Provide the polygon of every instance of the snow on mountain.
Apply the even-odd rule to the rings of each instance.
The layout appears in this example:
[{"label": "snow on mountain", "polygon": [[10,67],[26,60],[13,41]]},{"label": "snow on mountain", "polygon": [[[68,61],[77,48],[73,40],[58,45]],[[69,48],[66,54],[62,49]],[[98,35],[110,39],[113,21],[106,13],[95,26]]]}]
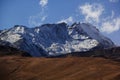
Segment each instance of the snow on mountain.
[{"label": "snow on mountain", "polygon": [[[7,30],[3,30],[0,34],[0,39],[1,41],[5,41],[9,43],[13,46],[20,49],[25,51],[29,53],[33,56],[54,56],[68,53],[73,52],[80,51],[78,52],[85,51],[86,51],[97,48],[109,48],[114,46],[114,43],[109,39],[101,34],[100,33],[98,29],[90,24],[86,23],[74,23],[73,25],[69,26],[65,23],[60,23],[58,24],[46,24],[33,28],[28,28],[24,26],[20,25],[17,25],[12,28]],[[1,45],[2,43],[2,42],[0,43]]]}]

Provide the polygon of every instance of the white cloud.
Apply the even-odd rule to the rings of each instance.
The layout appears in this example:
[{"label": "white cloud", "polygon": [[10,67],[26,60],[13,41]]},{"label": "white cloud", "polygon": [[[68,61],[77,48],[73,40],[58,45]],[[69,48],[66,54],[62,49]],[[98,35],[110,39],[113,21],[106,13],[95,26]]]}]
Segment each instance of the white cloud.
[{"label": "white cloud", "polygon": [[81,13],[85,16],[85,20],[88,22],[93,22],[91,21],[98,22],[99,22],[99,19],[102,14],[104,10],[103,6],[99,4],[93,3],[95,4],[91,4],[87,3],[85,5],[79,6],[79,9]]},{"label": "white cloud", "polygon": [[40,0],[39,5],[40,3],[41,7],[44,7],[48,4],[48,0]]},{"label": "white cloud", "polygon": [[101,18],[101,22],[105,22],[111,20],[113,20],[115,15],[115,13],[112,9],[111,14],[110,16],[105,16]]},{"label": "white cloud", "polygon": [[118,31],[120,28],[120,17],[118,18],[114,18],[112,21],[111,19],[105,22],[104,21],[101,27],[101,31],[104,32],[109,33],[107,34],[114,32],[114,31]]},{"label": "white cloud", "polygon": [[57,23],[61,23],[64,22],[70,24],[74,22],[73,17],[71,16],[65,19],[63,19],[57,22]]},{"label": "white cloud", "polygon": [[115,14],[115,13],[112,9],[112,13],[111,18],[113,18]]},{"label": "white cloud", "polygon": [[46,10],[48,9],[46,7],[48,3],[48,0],[40,0],[39,4],[41,7],[41,11],[37,14],[33,16],[31,16],[29,17],[29,21],[28,22],[30,26],[39,26],[40,25],[46,20],[47,16]]},{"label": "white cloud", "polygon": [[45,15],[41,17],[41,21],[45,21],[47,17],[46,15]]},{"label": "white cloud", "polygon": [[46,20],[47,16],[47,15],[42,14],[38,14],[34,16],[30,16],[29,19],[29,25],[32,26],[39,26],[40,25]]},{"label": "white cloud", "polygon": [[120,0],[108,0],[111,2],[118,2]]}]

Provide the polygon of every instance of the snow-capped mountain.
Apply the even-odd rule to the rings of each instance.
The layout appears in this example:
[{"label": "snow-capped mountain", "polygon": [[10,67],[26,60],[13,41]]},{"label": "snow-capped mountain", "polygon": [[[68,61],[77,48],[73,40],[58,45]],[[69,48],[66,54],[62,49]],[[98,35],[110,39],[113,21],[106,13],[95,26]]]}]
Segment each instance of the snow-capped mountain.
[{"label": "snow-capped mountain", "polygon": [[0,44],[7,43],[7,46],[9,42],[9,45],[17,48],[27,52],[31,54],[33,56],[53,56],[70,53],[73,52],[77,52],[86,51],[97,48],[109,48],[115,46],[113,42],[109,39],[101,34],[98,29],[94,26],[90,24],[86,23],[74,23],[73,25],[69,26],[65,23],[60,23],[58,24],[46,24],[33,28],[29,28],[25,26],[19,25],[17,25],[12,28],[7,30],[3,30],[0,34]]}]

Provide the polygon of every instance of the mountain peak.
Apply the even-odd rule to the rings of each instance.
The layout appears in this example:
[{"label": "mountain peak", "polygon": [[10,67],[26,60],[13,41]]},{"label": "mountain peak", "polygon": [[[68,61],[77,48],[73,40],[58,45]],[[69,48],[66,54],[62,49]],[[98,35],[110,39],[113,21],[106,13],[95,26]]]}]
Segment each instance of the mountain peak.
[{"label": "mountain peak", "polygon": [[14,27],[22,27],[27,28],[27,26],[21,25],[14,25]]},{"label": "mountain peak", "polygon": [[21,34],[25,33],[26,29],[28,29],[28,27],[21,25],[16,25],[12,28],[8,29],[9,32],[14,33],[21,33],[19,34],[23,33]]},{"label": "mountain peak", "polygon": [[62,26],[66,26],[67,24],[64,22],[56,24],[44,24],[39,27],[41,27],[48,26],[46,27],[58,25]]}]

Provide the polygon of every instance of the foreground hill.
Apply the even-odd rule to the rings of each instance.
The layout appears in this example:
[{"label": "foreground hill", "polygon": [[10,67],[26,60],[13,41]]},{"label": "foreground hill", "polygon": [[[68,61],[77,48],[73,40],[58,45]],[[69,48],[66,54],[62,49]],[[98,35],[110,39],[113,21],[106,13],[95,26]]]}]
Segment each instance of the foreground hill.
[{"label": "foreground hill", "polygon": [[114,61],[107,59],[95,57],[75,57],[57,58],[29,58],[21,57],[11,56],[7,56],[5,57],[0,57],[0,80],[120,80],[120,62]]}]

